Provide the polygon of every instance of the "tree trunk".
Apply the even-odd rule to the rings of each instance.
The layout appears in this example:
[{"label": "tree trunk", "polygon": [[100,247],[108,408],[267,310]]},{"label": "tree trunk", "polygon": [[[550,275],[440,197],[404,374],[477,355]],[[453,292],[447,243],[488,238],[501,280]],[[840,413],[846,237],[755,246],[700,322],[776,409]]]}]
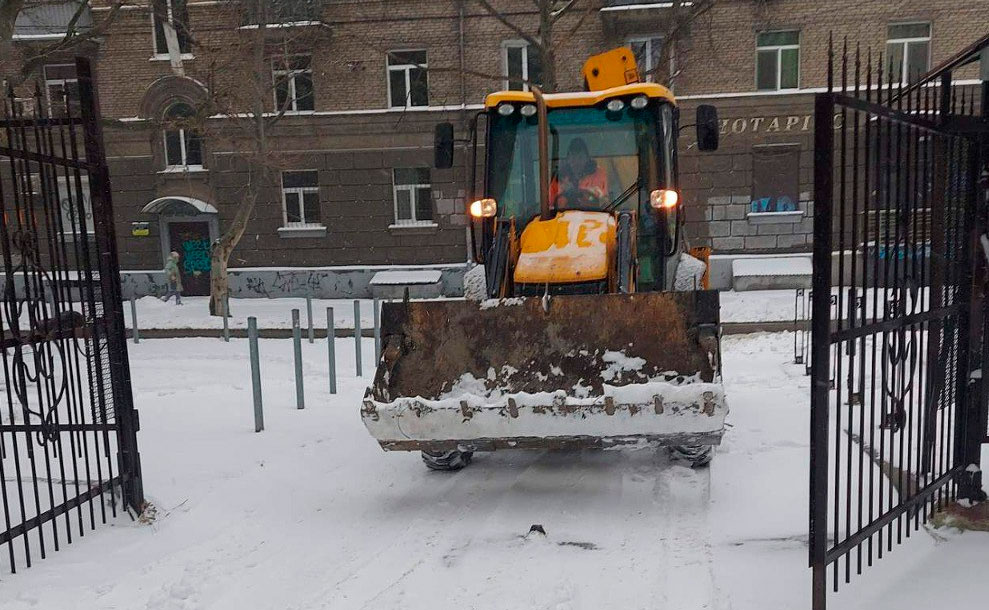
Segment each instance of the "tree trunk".
[{"label": "tree trunk", "polygon": [[542,59],[543,81],[541,88],[542,92],[551,93],[556,92],[557,88],[554,44],[552,32],[553,28],[552,1],[544,0],[539,3],[539,35],[541,59]]},{"label": "tree trunk", "polygon": [[229,290],[228,271],[229,259],[244,233],[258,197],[260,188],[268,174],[268,169],[262,165],[258,177],[250,181],[244,199],[238,209],[227,230],[215,243],[211,255],[211,268],[209,309],[211,315],[217,316],[230,315],[227,310]]},{"label": "tree trunk", "polygon": [[[16,18],[21,11],[23,4],[23,0],[0,0],[0,57],[14,57],[14,46],[12,40]],[[4,66],[5,69],[12,68],[12,66]]]}]

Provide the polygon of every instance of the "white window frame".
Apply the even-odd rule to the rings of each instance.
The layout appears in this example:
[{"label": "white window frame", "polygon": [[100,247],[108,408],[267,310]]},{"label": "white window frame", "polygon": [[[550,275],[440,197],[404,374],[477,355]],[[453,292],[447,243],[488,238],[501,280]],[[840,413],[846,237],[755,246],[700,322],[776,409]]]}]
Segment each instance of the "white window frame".
[{"label": "white window frame", "polygon": [[[755,55],[756,67],[754,77],[754,83],[757,91],[794,91],[799,90],[801,78],[800,53],[800,40],[802,36],[801,30],[795,29],[783,29],[776,30],[757,32],[757,42]],[[764,90],[758,88],[759,75],[758,70],[758,59],[760,52],[775,51],[777,62],[776,87],[772,90]],[[782,72],[782,52],[785,50],[793,50],[797,50],[797,81],[795,87],[784,88],[781,86]],[[799,35],[797,44],[783,45],[775,45],[759,46],[758,41],[758,36],[762,34],[785,33],[788,32],[795,32]]]},{"label": "white window frame", "polygon": [[[429,87],[428,50],[423,48],[410,48],[406,49],[391,49],[386,52],[386,60],[385,64],[386,70],[387,98],[387,104],[389,108],[405,108],[428,107]],[[410,71],[415,68],[421,68],[425,70],[425,74],[427,97],[427,104],[423,106],[413,106],[411,103],[411,84]],[[406,93],[404,106],[392,106],[391,75],[392,71],[404,71],[404,78]],[[426,62],[419,64],[403,64],[393,65],[389,62],[392,56],[397,53],[408,53],[411,52],[421,52],[426,53]]]},{"label": "white window frame", "polygon": [[[643,35],[631,36],[626,39],[625,44],[631,49],[633,43],[646,43],[646,51],[645,56],[650,63],[652,60],[652,48],[654,40],[665,41],[665,35],[659,34],[653,35]],[[647,65],[645,68],[639,67],[639,72],[643,77],[646,82],[654,82],[653,77],[650,73],[656,66]],[[674,76],[674,68],[675,64],[672,49],[669,60],[669,73],[671,86]]]},{"label": "white window frame", "polygon": [[[300,114],[311,113],[315,111],[315,91],[313,86],[313,102],[314,108],[311,110],[300,110],[297,108],[298,98],[296,90],[295,75],[300,74],[309,74],[310,82],[313,83],[312,73],[312,55],[308,54],[294,54],[277,58],[283,60],[287,66],[289,58],[300,57],[305,57],[309,59],[308,68],[304,69],[278,68],[274,66],[277,59],[272,59],[272,71],[273,85],[277,82],[280,76],[284,76],[289,89],[289,94],[290,104],[286,109],[286,113],[296,113]],[[273,87],[274,108],[275,112],[279,112],[278,95],[277,86]]]},{"label": "white window frame", "polygon": [[77,235],[83,235],[91,239],[95,234],[95,227],[89,185],[88,175],[79,176],[84,212],[86,216],[81,224],[77,218],[77,224],[83,225],[85,231],[74,232],[66,229],[66,225],[70,223],[72,218],[72,213],[63,206],[63,201],[69,199],[71,193],[73,204],[78,205],[75,189],[75,176],[58,176],[56,180],[60,213],[62,217],[63,226],[62,235],[69,239],[73,239]]},{"label": "white window frame", "polygon": [[[165,172],[184,171],[202,171],[205,169],[202,163],[190,165],[188,162],[186,146],[186,129],[182,127],[171,129],[166,125],[162,130],[163,154],[164,152],[165,168]],[[169,164],[168,159],[168,132],[177,130],[179,134],[180,155],[182,163],[178,165]],[[201,137],[200,139],[200,154],[203,155]],[[166,112],[166,122],[168,117],[168,111],[172,108],[170,105]]]},{"label": "white window frame", "polygon": [[909,58],[907,52],[909,43],[914,42],[928,42],[927,54],[928,52],[927,62],[928,70],[930,70],[932,49],[931,43],[932,37],[932,26],[931,22],[925,21],[915,21],[911,22],[895,22],[887,25],[887,33],[890,26],[904,26],[925,25],[928,29],[928,36],[922,37],[887,38],[886,45],[895,44],[901,44],[903,47],[903,56],[901,62],[900,70],[901,80],[906,76],[908,82],[907,66]]},{"label": "white window frame", "polygon": [[[167,51],[163,53],[158,52],[157,41],[155,31],[155,23],[154,0],[149,0],[151,24],[151,42],[152,54],[151,61],[169,61],[170,57]],[[163,0],[166,5],[166,11],[169,22],[173,22],[173,4],[172,0]],[[193,53],[189,52],[180,52],[180,59],[185,60],[195,59]]]},{"label": "white window frame", "polygon": [[[418,204],[417,197],[418,189],[425,188],[432,190],[431,182],[427,183],[403,184],[399,185],[396,180],[396,174],[399,169],[421,169],[419,168],[393,168],[392,172],[393,186],[393,212],[394,222],[390,228],[418,227],[430,227],[437,226],[433,219],[420,219],[416,218]],[[409,191],[410,212],[412,219],[400,219],[398,215],[398,195],[399,191]]]},{"label": "white window frame", "polygon": [[71,83],[78,83],[78,78],[49,78],[48,73],[48,68],[59,68],[70,67],[75,69],[75,64],[59,63],[54,64],[44,64],[43,70],[45,85],[45,93],[50,109],[52,106],[52,100],[50,96],[50,88],[54,85],[60,85],[65,92],[66,86]]},{"label": "white window frame", "polygon": [[[318,204],[319,202],[318,170],[312,169],[299,169],[282,171],[280,177],[282,184],[281,189],[282,195],[283,227],[292,229],[317,228],[323,228],[324,226],[320,221],[311,222],[305,218],[305,209],[304,194],[316,194]],[[297,187],[284,187],[284,179],[286,173],[301,173],[304,172],[315,172],[317,177],[317,182],[316,186]],[[299,214],[302,220],[297,222],[289,222],[287,218],[287,194],[297,194],[299,203]]]},{"label": "white window frame", "polygon": [[509,75],[508,54],[509,48],[518,48],[522,49],[522,57],[521,76],[523,80],[522,87],[522,91],[529,91],[530,89],[528,82],[529,78],[528,70],[529,58],[529,50],[530,44],[521,38],[502,41],[501,49],[503,72],[505,76],[504,83],[504,89],[509,91],[511,84]]}]

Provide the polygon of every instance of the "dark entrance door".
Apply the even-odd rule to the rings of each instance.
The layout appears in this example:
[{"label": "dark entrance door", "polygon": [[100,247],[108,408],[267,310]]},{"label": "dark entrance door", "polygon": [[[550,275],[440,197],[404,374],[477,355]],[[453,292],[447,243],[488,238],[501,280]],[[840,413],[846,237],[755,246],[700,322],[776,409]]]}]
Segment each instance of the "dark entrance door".
[{"label": "dark entrance door", "polygon": [[171,249],[181,254],[179,265],[182,281],[184,295],[203,296],[209,294],[210,266],[210,234],[208,222],[203,221],[169,222],[169,241]]}]

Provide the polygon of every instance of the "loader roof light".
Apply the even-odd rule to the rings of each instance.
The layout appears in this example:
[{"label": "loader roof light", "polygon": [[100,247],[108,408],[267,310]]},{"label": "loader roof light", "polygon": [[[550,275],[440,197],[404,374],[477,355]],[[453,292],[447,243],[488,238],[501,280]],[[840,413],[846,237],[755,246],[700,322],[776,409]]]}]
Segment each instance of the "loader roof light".
[{"label": "loader roof light", "polygon": [[530,117],[535,115],[537,111],[537,107],[533,104],[526,104],[521,107],[520,110],[521,115],[525,117]]},{"label": "loader roof light", "polygon": [[510,116],[515,110],[515,106],[509,103],[503,103],[498,106],[497,111],[499,115],[504,116]]},{"label": "loader roof light", "polygon": [[619,99],[613,99],[608,101],[606,105],[607,110],[613,112],[619,112],[623,110],[625,106],[624,100]]},{"label": "loader roof light", "polygon": [[489,218],[494,216],[497,211],[497,207],[496,200],[492,198],[483,198],[472,202],[469,207],[469,210],[472,217],[477,218]]},{"label": "loader roof light", "polygon": [[648,98],[644,95],[640,95],[635,97],[630,101],[630,105],[632,109],[638,110],[642,110],[647,106],[648,102]]},{"label": "loader roof light", "polygon": [[652,207],[658,210],[661,209],[674,209],[678,203],[679,197],[677,191],[670,189],[658,189],[652,191],[650,195],[650,202]]}]

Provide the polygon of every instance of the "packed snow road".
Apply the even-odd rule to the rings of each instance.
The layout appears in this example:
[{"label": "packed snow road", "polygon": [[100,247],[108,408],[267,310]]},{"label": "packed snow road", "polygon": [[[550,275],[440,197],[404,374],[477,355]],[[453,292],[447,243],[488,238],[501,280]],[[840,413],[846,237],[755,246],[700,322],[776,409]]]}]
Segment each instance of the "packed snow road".
[{"label": "packed snow road", "polygon": [[[415,454],[382,452],[363,429],[358,413],[360,397],[372,371],[373,342],[365,340],[365,379],[354,378],[353,340],[338,339],[339,395],[327,393],[325,343],[305,344],[306,410],[296,410],[290,340],[264,340],[261,345],[266,431],[254,434],[246,342],[205,339],[148,340],[131,347],[134,392],[141,414],[140,442],[147,497],[157,507],[157,519],[147,526],[122,518],[16,575],[0,572],[0,609],[50,608],[187,610],[400,608],[413,609],[784,609],[808,607],[809,571],[806,567],[807,379],[792,362],[791,334],[727,337],[723,342],[731,427],[710,469],[694,471],[669,461],[662,449],[568,452],[503,452],[477,455],[472,466],[458,473],[429,472]],[[921,607],[949,594],[978,596],[963,567],[987,552],[989,537],[969,534],[938,543],[920,535],[876,568],[876,576],[848,586],[831,607]],[[528,532],[537,523],[547,535]]]}]

